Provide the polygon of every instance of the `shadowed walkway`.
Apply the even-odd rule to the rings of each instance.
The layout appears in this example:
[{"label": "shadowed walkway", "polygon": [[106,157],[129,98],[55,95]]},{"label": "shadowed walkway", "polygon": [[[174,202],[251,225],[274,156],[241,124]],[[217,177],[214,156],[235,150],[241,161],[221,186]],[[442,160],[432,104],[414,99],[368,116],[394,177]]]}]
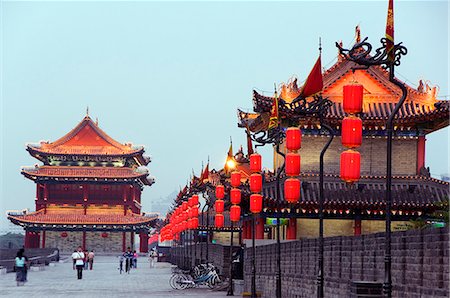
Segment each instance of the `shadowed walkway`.
[{"label": "shadowed walkway", "polygon": [[131,274],[124,274],[120,275],[118,269],[118,258],[109,256],[97,256],[94,265],[94,270],[90,271],[83,271],[83,280],[76,280],[76,271],[72,269],[72,262],[58,263],[53,267],[46,266],[44,271],[29,271],[28,282],[23,286],[17,287],[15,281],[15,273],[0,276],[0,297],[103,297],[153,297],[157,298],[161,297],[180,297],[182,296],[204,298],[202,297],[224,297],[227,292],[214,292],[207,288],[203,287],[195,289],[190,289],[178,291],[171,288],[168,282],[171,275],[170,265],[166,263],[158,264],[159,268],[149,268],[149,264],[147,258],[142,258],[138,259],[138,268],[131,271]]}]

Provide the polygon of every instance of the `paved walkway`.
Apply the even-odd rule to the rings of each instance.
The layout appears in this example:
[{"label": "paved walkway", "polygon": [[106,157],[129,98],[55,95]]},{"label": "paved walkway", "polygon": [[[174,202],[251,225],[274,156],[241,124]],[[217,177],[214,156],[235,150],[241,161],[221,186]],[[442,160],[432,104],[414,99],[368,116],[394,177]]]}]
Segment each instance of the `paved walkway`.
[{"label": "paved walkway", "polygon": [[120,275],[118,269],[118,259],[114,257],[101,256],[97,256],[94,265],[94,270],[90,271],[83,271],[83,280],[77,280],[76,275],[76,271],[72,269],[72,262],[58,263],[52,267],[46,266],[44,271],[29,271],[28,276],[28,282],[23,286],[17,287],[15,281],[15,274],[11,273],[0,276],[0,297],[112,297],[153,297],[157,298],[178,297],[182,296],[203,298],[222,297],[226,297],[226,292],[215,292],[205,287],[193,289],[179,290],[173,290],[168,283],[171,273],[170,265],[166,263],[158,263],[159,268],[149,268],[149,263],[145,258],[138,259],[138,268],[132,270],[130,274],[124,274]]}]

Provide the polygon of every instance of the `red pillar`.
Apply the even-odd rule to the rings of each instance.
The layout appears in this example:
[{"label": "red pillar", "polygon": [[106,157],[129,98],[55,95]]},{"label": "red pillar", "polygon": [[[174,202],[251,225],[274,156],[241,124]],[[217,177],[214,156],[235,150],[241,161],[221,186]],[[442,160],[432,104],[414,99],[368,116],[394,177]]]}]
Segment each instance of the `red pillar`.
[{"label": "red pillar", "polygon": [[122,235],[122,251],[125,252],[126,250],[126,232],[123,232]]},{"label": "red pillar", "polygon": [[131,242],[130,240],[131,244],[130,242],[131,245],[130,245],[133,251],[134,249],[135,251],[134,242],[134,235],[135,237],[134,232],[131,232],[131,240],[130,238]]},{"label": "red pillar", "polygon": [[46,246],[46,231],[43,231],[42,234],[42,248],[45,248]]},{"label": "red pillar", "polygon": [[357,236],[361,235],[361,220],[359,219],[355,219],[354,224],[354,235]]},{"label": "red pillar", "polygon": [[46,184],[44,184],[44,214],[48,213],[47,212],[47,208],[48,192],[49,194],[48,189],[48,185]]},{"label": "red pillar", "polygon": [[420,169],[425,166],[425,140],[426,142],[425,136],[420,136],[418,137],[417,148],[417,174],[421,173],[420,172]]},{"label": "red pillar", "polygon": [[260,216],[259,216],[255,219],[256,221],[255,238],[256,239],[264,239],[264,219]]},{"label": "red pillar", "polygon": [[297,222],[296,218],[290,218],[289,221],[287,228],[286,237],[286,239],[290,240],[294,240],[298,237],[296,237],[297,233]]},{"label": "red pillar", "polygon": [[82,233],[82,247],[84,251],[86,248],[86,233],[84,230]]},{"label": "red pillar", "polygon": [[139,251],[142,253],[148,253],[148,242],[149,238],[147,233],[143,232],[142,231],[139,235],[140,239],[140,247]]}]

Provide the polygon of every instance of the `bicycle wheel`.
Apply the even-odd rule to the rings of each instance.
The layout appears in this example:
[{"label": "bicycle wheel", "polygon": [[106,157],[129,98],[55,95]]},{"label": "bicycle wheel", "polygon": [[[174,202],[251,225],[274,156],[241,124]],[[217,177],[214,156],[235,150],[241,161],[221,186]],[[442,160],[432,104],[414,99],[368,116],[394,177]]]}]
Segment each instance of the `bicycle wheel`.
[{"label": "bicycle wheel", "polygon": [[173,273],[169,280],[169,284],[173,289],[177,289],[176,286],[175,281],[176,275],[179,275],[175,273],[174,275]]},{"label": "bicycle wheel", "polygon": [[181,290],[185,289],[191,285],[185,281],[188,281],[187,277],[182,274],[177,274],[174,280],[175,288],[179,290]]}]

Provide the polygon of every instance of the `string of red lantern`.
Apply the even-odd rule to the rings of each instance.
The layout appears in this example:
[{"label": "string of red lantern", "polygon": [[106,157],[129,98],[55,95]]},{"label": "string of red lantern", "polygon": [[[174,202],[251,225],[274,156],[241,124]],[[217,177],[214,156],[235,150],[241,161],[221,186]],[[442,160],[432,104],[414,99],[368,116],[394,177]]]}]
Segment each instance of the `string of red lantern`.
[{"label": "string of red lantern", "polygon": [[233,188],[230,191],[230,200],[232,204],[230,208],[230,221],[233,222],[239,222],[241,213],[241,209],[239,205],[241,201],[241,190],[237,188],[240,186],[241,182],[241,173],[237,171],[235,171],[231,173],[231,184]]},{"label": "string of red lantern", "polygon": [[224,203],[223,199],[225,195],[225,189],[223,185],[217,185],[215,191],[216,199],[214,207],[216,213],[215,216],[215,226],[219,228],[224,226],[224,217],[223,213],[224,209]]},{"label": "string of red lantern", "polygon": [[253,173],[250,177],[250,189],[253,194],[250,195],[250,211],[255,214],[262,212],[262,195],[260,194],[262,190],[262,177],[261,173],[262,161],[262,157],[258,153],[250,154],[250,168]]},{"label": "string of red lantern", "polygon": [[297,203],[300,198],[300,180],[296,177],[300,175],[300,171],[301,157],[298,151],[301,147],[301,138],[302,134],[300,128],[296,127],[291,127],[286,130],[286,147],[289,152],[285,155],[285,173],[289,178],[285,180],[284,187],[284,197],[287,202],[292,203]]},{"label": "string of red lantern", "polygon": [[343,86],[343,110],[350,115],[343,119],[341,133],[341,142],[343,146],[349,149],[341,153],[340,160],[340,176],[342,180],[348,183],[352,183],[358,181],[360,178],[360,153],[352,149],[360,147],[362,143],[362,120],[356,115],[362,112],[363,100],[363,86],[359,84],[351,84]]}]

